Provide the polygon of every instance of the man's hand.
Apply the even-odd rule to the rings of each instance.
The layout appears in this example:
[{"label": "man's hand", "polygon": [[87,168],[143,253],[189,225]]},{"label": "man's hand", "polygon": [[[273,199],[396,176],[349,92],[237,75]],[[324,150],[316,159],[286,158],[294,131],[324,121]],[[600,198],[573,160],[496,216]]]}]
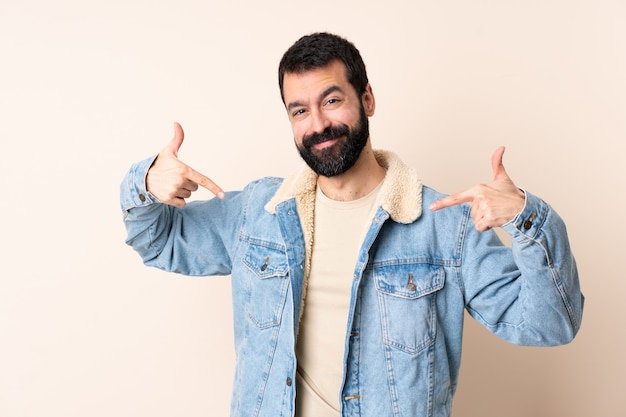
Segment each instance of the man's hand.
[{"label": "man's hand", "polygon": [[500,146],[494,153],[491,160],[494,178],[490,184],[479,184],[469,189],[436,201],[429,206],[433,211],[464,203],[472,203],[471,214],[476,229],[481,232],[504,225],[515,217],[523,209],[525,202],[525,194],[513,182],[507,174],[502,161],[505,148]]},{"label": "man's hand", "polygon": [[184,207],[186,203],[185,199],[190,197],[192,193],[197,190],[199,185],[206,188],[219,198],[224,198],[224,191],[210,179],[204,175],[196,171],[178,159],[178,152],[184,140],[184,133],[180,123],[174,123],[174,137],[170,142],[158,155],[155,161],[147,173],[146,183],[148,191],[164,203],[178,207]]}]

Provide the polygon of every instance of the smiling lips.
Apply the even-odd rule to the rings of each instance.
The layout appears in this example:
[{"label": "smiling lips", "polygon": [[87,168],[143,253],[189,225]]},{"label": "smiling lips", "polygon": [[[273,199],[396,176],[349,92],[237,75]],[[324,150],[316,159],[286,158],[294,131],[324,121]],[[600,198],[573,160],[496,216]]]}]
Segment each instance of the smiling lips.
[{"label": "smiling lips", "polygon": [[335,139],[330,139],[317,144],[313,145],[313,148],[317,150],[322,150],[330,147],[335,144],[338,140],[338,138],[333,138]]}]

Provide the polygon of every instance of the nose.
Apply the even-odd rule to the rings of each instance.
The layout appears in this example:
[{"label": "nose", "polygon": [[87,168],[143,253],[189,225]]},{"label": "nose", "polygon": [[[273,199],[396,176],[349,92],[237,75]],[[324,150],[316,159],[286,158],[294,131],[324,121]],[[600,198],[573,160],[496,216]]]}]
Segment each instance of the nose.
[{"label": "nose", "polygon": [[323,133],[327,128],[331,126],[331,122],[324,114],[321,110],[316,110],[311,112],[310,120],[312,125],[310,126],[312,133]]}]

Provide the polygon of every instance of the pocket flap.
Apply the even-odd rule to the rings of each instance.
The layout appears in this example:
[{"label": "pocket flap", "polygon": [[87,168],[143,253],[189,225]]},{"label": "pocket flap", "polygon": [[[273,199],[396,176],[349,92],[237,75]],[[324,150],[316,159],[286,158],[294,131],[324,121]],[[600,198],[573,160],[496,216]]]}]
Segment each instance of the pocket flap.
[{"label": "pocket flap", "polygon": [[287,275],[288,271],[288,265],[286,253],[278,249],[254,244],[250,244],[249,248],[242,262],[256,275],[262,279]]},{"label": "pocket flap", "polygon": [[445,280],[445,272],[443,266],[422,263],[420,264],[412,264],[392,265],[373,269],[376,282],[376,287],[379,292],[402,298],[413,299],[435,292],[443,288]]}]

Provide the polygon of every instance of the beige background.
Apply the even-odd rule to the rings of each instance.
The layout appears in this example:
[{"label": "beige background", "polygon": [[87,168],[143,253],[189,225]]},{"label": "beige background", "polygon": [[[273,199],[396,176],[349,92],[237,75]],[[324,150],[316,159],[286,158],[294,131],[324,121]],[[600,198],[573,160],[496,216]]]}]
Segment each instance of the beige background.
[{"label": "beige background", "polygon": [[284,2],[274,1],[48,1],[0,0],[0,208],[2,216],[0,279],[0,417],[225,416],[228,412],[233,356],[228,278],[184,278],[144,267],[135,253],[123,243],[125,235],[118,203],[118,185],[131,163],[158,151],[170,140],[173,120],[181,121],[187,135],[180,157],[227,189],[235,189],[262,175],[287,175],[299,164],[277,89],[276,66],[284,50],[302,34],[326,29],[353,39],[366,60],[378,107],[371,124],[374,146],[395,150],[434,187],[450,193],[490,179],[490,154],[500,143],[508,147],[504,163],[516,183],[547,199],[567,221],[587,300],[582,332],[572,344],[554,349],[508,346],[468,320],[460,388],[454,406],[455,417],[626,417],[623,381],[626,349],[624,257],[624,148],[626,127],[626,2],[615,0],[349,1]]}]

